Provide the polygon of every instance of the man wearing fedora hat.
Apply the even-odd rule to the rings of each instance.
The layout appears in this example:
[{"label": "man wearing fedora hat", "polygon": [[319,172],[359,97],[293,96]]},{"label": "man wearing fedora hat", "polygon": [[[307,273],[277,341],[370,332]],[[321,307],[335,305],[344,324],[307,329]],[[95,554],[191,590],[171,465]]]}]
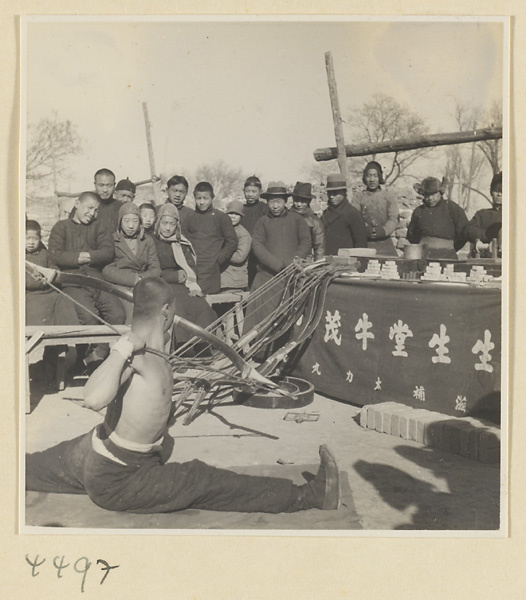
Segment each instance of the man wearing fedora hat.
[{"label": "man wearing fedora hat", "polygon": [[[289,193],[284,183],[279,181],[269,183],[267,190],[262,196],[267,202],[269,210],[268,214],[260,217],[255,226],[252,237],[252,249],[257,261],[257,272],[251,287],[252,292],[263,286],[278,273],[293,262],[294,258],[305,258],[310,255],[312,246],[310,231],[304,220],[298,213],[290,211],[286,208],[286,203]],[[248,306],[245,324],[245,331],[257,324],[276,309],[280,300],[279,290],[271,288],[266,292],[261,294]]]},{"label": "man wearing fedora hat", "polygon": [[350,204],[347,198],[347,187],[344,177],[340,174],[332,174],[327,177],[326,189],[328,198],[328,205],[321,218],[325,229],[326,255],[337,255],[339,248],[367,247],[367,234],[363,218],[359,211]]},{"label": "man wearing fedora hat", "polygon": [[322,223],[318,216],[310,209],[310,204],[313,197],[311,184],[307,183],[297,182],[292,193],[293,205],[291,210],[301,215],[304,219],[311,232],[311,237],[314,259],[317,260],[323,258],[325,253],[325,243],[324,228]]},{"label": "man wearing fedora hat", "polygon": [[408,227],[407,236],[407,241],[414,244],[423,243],[427,245],[430,258],[441,258],[454,260],[458,258],[456,252],[463,247],[466,241],[463,235],[464,228],[469,222],[463,209],[456,203],[443,197],[445,186],[445,179],[441,183],[436,177],[427,177],[420,183],[414,184],[414,189],[423,199],[423,203],[414,210]]}]

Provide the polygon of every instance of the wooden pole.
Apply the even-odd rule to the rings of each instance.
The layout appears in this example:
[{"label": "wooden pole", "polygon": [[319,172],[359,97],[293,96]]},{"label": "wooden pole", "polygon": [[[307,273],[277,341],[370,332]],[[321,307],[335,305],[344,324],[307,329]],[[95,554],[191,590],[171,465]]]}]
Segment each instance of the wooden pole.
[{"label": "wooden pole", "polygon": [[[411,150],[429,147],[467,143],[502,138],[502,128],[485,128],[477,130],[416,136],[407,137],[403,139],[356,145],[345,145],[345,152],[347,157],[354,157],[385,153]],[[338,158],[338,149],[332,147],[328,148],[322,148],[314,150],[314,158],[318,161],[326,161]]]},{"label": "wooden pole", "polygon": [[[142,102],[144,116],[146,135],[149,159],[151,176],[154,178],[156,177],[155,163],[154,158],[153,147],[151,133],[151,124],[149,120],[148,113],[147,102]],[[161,203],[161,200],[158,187],[156,183],[152,182],[153,187],[155,204],[158,205]]]},{"label": "wooden pole", "polygon": [[334,71],[332,53],[329,51],[325,53],[325,59],[330,97],[332,110],[335,138],[337,146],[337,154],[331,158],[337,158],[340,170],[346,182],[347,181],[348,173],[346,152],[341,115],[338,96],[337,87]]}]

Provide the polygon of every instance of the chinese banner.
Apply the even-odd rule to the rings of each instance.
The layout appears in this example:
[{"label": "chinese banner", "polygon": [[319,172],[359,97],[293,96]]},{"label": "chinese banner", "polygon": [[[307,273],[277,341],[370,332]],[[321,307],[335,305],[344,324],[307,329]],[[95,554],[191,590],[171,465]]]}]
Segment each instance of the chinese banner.
[{"label": "chinese banner", "polygon": [[501,347],[501,291],[494,288],[359,280],[332,284],[329,288],[321,322],[297,363],[294,374],[312,382],[317,391],[357,405],[393,401],[450,415],[463,416],[498,410],[500,403]]}]

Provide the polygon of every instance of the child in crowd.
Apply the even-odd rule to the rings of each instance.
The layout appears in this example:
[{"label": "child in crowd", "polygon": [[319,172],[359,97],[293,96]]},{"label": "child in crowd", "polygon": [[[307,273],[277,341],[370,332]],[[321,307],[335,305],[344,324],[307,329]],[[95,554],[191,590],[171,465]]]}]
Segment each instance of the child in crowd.
[{"label": "child in crowd", "polygon": [[178,209],[181,228],[182,232],[186,235],[187,229],[187,221],[194,212],[192,209],[184,205],[184,202],[189,189],[189,185],[187,179],[183,176],[175,175],[167,181],[167,202],[171,203]]},{"label": "child in crowd", "polygon": [[[77,314],[73,304],[69,299],[26,272],[26,325],[63,325],[78,324]],[[36,220],[26,220],[26,240],[25,244],[26,252],[26,261],[46,268],[59,269],[52,260],[47,249],[41,240],[41,226]]]},{"label": "child in crowd", "polygon": [[229,266],[221,273],[221,291],[236,290],[243,291],[247,289],[248,285],[248,256],[250,252],[252,239],[250,234],[240,223],[244,213],[244,207],[240,201],[234,200],[228,204],[226,212],[230,218],[238,239],[238,245],[237,249],[231,258]]},{"label": "child in crowd", "polygon": [[144,203],[139,206],[140,212],[140,216],[144,231],[145,235],[154,236],[154,231],[156,219],[156,213],[155,206],[150,203]]},{"label": "child in crowd", "polygon": [[[103,276],[107,281],[131,290],[136,283],[144,278],[161,276],[161,270],[154,240],[151,236],[145,235],[141,222],[139,207],[131,202],[126,202],[120,207],[118,230],[112,235],[115,246],[115,256],[113,262],[105,266],[102,271]],[[131,302],[122,301],[126,314],[126,324],[130,324],[133,306]]]},{"label": "child in crowd", "polygon": [[230,218],[223,212],[213,207],[214,190],[210,182],[199,182],[194,189],[196,209],[187,221],[187,236],[197,255],[197,281],[204,294],[215,294],[220,292],[221,284],[220,277],[221,269],[226,268],[238,245],[238,239]]},{"label": "child in crowd", "polygon": [[[26,325],[44,326],[49,325],[79,325],[75,307],[71,300],[50,287],[39,279],[34,277],[26,270],[25,319]],[[32,220],[26,220],[25,257],[26,261],[45,268],[57,269],[41,239],[41,228],[39,222]],[[76,352],[74,347],[60,346],[46,348],[44,352],[44,373],[48,374],[54,372],[54,364],[58,354],[65,351],[65,365],[66,369],[74,363],[76,358]]]}]

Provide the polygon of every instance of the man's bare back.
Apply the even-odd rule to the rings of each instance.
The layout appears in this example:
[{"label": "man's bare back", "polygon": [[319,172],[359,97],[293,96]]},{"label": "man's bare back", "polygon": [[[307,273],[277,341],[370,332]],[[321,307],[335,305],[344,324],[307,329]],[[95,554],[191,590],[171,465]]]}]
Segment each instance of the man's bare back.
[{"label": "man's bare back", "polygon": [[169,363],[161,357],[146,352],[134,356],[131,366],[132,371],[127,382],[122,387],[114,401],[108,406],[105,423],[109,431],[114,431],[119,437],[132,442],[148,444],[156,442],[162,437],[170,415],[173,381],[173,375]]}]

